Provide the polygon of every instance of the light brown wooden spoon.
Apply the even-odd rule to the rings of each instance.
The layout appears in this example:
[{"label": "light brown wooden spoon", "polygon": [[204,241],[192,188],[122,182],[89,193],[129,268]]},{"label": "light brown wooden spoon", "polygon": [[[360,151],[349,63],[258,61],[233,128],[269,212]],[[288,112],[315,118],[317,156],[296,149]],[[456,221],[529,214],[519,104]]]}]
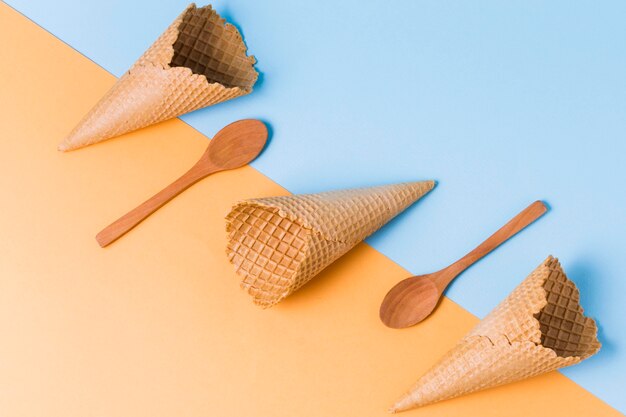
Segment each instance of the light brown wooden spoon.
[{"label": "light brown wooden spoon", "polygon": [[479,260],[540,217],[548,210],[542,201],[536,201],[529,206],[512,219],[504,226],[464,257],[451,265],[437,272],[425,275],[415,276],[402,280],[389,291],[381,304],[379,313],[381,321],[387,326],[393,328],[405,328],[417,324],[430,315],[437,305],[444,291],[450,282],[470,266]]},{"label": "light brown wooden spoon", "polygon": [[105,247],[119,238],[180,193],[208,175],[221,171],[242,167],[256,158],[264,148],[268,134],[265,124],[261,121],[249,119],[232,123],[220,130],[209,143],[208,148],[196,164],[182,176],[167,187],[98,233],[96,239],[101,247]]}]

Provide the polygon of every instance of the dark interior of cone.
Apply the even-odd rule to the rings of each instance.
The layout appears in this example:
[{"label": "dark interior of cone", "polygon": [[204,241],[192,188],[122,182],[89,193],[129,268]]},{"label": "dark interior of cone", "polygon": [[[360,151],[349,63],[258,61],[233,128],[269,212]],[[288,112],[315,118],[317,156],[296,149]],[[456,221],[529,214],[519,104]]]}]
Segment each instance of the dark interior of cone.
[{"label": "dark interior of cone", "polygon": [[552,259],[549,265],[549,275],[543,286],[546,293],[547,303],[539,313],[535,315],[540,324],[541,342],[544,347],[552,349],[561,357],[575,356],[585,358],[596,352],[600,345],[596,336],[597,330],[595,322],[590,318],[584,316],[583,311],[579,303],[579,292],[574,283],[566,277],[556,259]]},{"label": "dark interior of cone", "polygon": [[188,10],[178,28],[179,34],[173,46],[174,52],[170,67],[186,67],[191,69],[193,73],[206,76],[209,83],[219,83],[228,88],[239,87],[245,90],[250,90],[256,81],[258,75],[253,66],[255,58],[247,56],[245,44],[236,28],[229,24],[225,24],[224,20],[210,6],[199,8],[193,7]]}]

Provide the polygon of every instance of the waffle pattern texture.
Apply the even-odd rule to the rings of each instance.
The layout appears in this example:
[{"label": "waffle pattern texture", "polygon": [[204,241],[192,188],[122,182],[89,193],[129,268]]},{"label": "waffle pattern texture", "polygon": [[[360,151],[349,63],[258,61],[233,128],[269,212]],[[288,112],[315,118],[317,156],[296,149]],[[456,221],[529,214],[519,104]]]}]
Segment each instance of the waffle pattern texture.
[{"label": "waffle pattern texture", "polygon": [[394,412],[401,411],[460,396],[465,394],[542,374],[575,364],[594,354],[600,349],[595,321],[585,316],[579,302],[579,292],[574,283],[567,278],[556,258],[549,257],[527,277],[524,281],[432,368],[390,409]]},{"label": "waffle pattern texture", "polygon": [[242,277],[241,286],[252,296],[255,303],[263,307],[270,307],[297,290],[334,261],[420,198],[434,187],[434,181],[425,181],[375,187],[310,194],[246,200],[236,204],[226,218],[228,235],[227,256]]},{"label": "waffle pattern texture", "polygon": [[65,151],[83,147],[199,109],[250,93],[258,75],[254,68],[255,58],[247,55],[246,47],[237,29],[223,20],[210,6],[198,8],[192,3],[186,9],[89,112],[59,146],[59,150]]}]

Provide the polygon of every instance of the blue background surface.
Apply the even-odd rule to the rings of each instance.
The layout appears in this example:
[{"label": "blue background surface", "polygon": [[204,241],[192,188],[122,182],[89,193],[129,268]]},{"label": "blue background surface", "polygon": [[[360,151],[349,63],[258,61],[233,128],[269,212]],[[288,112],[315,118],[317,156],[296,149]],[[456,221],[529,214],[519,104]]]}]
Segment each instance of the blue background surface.
[{"label": "blue background surface", "polygon": [[[233,120],[252,117],[266,120],[273,128],[272,144],[253,166],[295,193],[425,179],[437,179],[438,188],[367,241],[377,249],[415,274],[435,271],[462,256],[535,199],[544,199],[552,208],[545,217],[462,275],[446,294],[477,316],[484,316],[550,253],[559,257],[570,277],[580,286],[584,309],[600,323],[601,353],[563,373],[622,412],[626,412],[624,389],[626,382],[626,265],[624,261],[626,237],[626,141],[626,2],[538,1],[355,1],[222,0],[213,3],[218,12],[242,30],[251,54],[256,55],[262,77],[251,95],[181,117],[208,137]],[[8,0],[12,6],[115,75],[120,76],[186,6],[188,0],[148,1]]]}]

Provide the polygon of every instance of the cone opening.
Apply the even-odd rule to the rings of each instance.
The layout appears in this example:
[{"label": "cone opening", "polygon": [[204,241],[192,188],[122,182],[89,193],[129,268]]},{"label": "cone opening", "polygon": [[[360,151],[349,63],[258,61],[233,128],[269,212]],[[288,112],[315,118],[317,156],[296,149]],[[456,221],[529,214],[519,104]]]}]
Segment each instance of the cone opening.
[{"label": "cone opening", "polygon": [[243,203],[234,207],[227,217],[227,229],[228,237],[227,254],[229,259],[235,266],[237,273],[242,276],[241,286],[252,296],[256,304],[266,307],[276,304],[292,292],[298,286],[294,279],[304,259],[308,248],[311,229],[304,226],[301,222],[281,216],[276,208],[265,207],[248,203]]},{"label": "cone opening", "polygon": [[549,272],[543,284],[547,303],[534,317],[539,321],[541,334],[541,345],[552,350],[560,357],[578,357],[585,358],[595,353],[601,347],[596,337],[597,329],[594,320],[585,316],[579,302],[579,291],[573,282],[567,278],[556,258],[550,258],[545,262]]},{"label": "cone opening", "polygon": [[209,83],[218,83],[229,88],[238,87],[244,90],[250,90],[256,81],[258,75],[253,66],[255,59],[246,55],[246,47],[241,36],[235,27],[227,23],[209,6],[198,8],[194,6],[190,7],[184,15],[178,29],[178,36],[173,45],[174,53],[170,63],[170,67],[188,67],[193,73],[206,76]]}]

